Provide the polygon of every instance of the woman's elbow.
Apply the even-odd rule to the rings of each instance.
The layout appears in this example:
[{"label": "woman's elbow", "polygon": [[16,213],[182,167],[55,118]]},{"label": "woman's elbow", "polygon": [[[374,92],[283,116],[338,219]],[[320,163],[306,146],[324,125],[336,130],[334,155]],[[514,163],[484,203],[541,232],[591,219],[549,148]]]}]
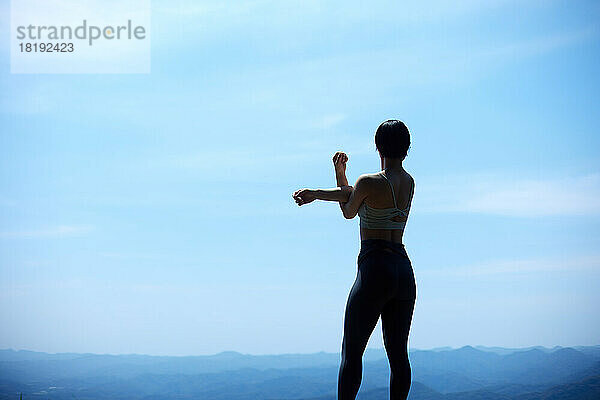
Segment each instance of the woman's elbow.
[{"label": "woman's elbow", "polygon": [[343,195],[344,202],[348,202],[353,191],[353,187],[351,186],[343,186],[340,188]]},{"label": "woman's elbow", "polygon": [[353,219],[356,215],[356,213],[352,213],[345,210],[343,210],[343,214],[344,218],[349,220]]}]

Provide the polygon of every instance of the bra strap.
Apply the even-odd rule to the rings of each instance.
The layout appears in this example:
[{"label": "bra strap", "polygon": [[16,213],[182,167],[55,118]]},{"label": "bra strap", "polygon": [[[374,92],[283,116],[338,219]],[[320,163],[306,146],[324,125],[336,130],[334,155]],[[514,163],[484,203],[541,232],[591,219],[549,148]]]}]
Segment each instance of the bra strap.
[{"label": "bra strap", "polygon": [[[411,183],[411,190],[408,202],[408,206],[406,207],[402,210],[400,211],[406,212],[408,211],[411,205],[413,196],[414,194],[414,180],[412,180]],[[383,173],[383,170],[380,174],[385,178],[389,185],[391,189],[392,194],[395,208],[398,208],[397,205],[393,186],[389,180]]]},{"label": "bra strap", "polygon": [[412,203],[412,199],[414,194],[414,180],[412,180],[411,185],[411,192],[409,197],[408,206],[402,211],[406,211],[407,212],[409,210]]},{"label": "bra strap", "polygon": [[392,194],[394,203],[394,207],[397,208],[398,208],[397,205],[394,190],[393,186],[389,180],[383,173],[383,171],[382,170],[381,174],[386,180],[388,183],[391,189]]}]

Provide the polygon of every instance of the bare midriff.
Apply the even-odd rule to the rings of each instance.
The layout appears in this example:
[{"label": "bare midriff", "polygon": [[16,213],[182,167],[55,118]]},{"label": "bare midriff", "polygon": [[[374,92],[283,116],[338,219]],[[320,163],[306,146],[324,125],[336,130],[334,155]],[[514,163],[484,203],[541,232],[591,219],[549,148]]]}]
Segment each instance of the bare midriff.
[{"label": "bare midriff", "polygon": [[361,240],[372,239],[381,239],[398,243],[402,244],[403,236],[403,230],[395,229],[374,229],[360,228],[360,236]]}]

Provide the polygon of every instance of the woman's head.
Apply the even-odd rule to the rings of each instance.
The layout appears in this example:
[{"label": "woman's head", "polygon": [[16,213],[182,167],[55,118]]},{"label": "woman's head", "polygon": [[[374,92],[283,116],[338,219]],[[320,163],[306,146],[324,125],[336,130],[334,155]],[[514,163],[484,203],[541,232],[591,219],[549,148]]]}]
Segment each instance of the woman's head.
[{"label": "woman's head", "polygon": [[405,159],[410,145],[410,134],[406,126],[402,121],[390,119],[380,124],[375,134],[375,141],[376,147],[382,157]]}]

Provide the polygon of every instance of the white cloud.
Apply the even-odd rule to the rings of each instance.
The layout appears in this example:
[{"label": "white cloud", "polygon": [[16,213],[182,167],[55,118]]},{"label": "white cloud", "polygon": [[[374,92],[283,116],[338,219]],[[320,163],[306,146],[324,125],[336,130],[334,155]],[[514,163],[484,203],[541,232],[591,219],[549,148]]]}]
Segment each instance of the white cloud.
[{"label": "white cloud", "polygon": [[164,255],[151,254],[145,253],[136,253],[130,252],[126,253],[120,252],[100,252],[99,255],[106,258],[122,260],[155,260],[161,258],[169,258]]},{"label": "white cloud", "polygon": [[464,212],[529,217],[560,215],[600,215],[600,174],[596,173],[584,176],[541,180],[489,175],[480,175],[444,178],[417,183],[419,187],[416,193],[413,208],[413,212]]},{"label": "white cloud", "polygon": [[593,254],[574,257],[570,256],[559,257],[537,258],[510,260],[491,260],[464,266],[424,270],[419,272],[420,275],[441,277],[443,276],[469,277],[491,275],[499,275],[504,274],[508,275],[523,274],[542,274],[565,271],[595,271],[600,272],[600,254]]},{"label": "white cloud", "polygon": [[17,202],[7,197],[1,196],[0,197],[0,207],[13,207],[17,205]]},{"label": "white cloud", "polygon": [[43,238],[80,236],[94,229],[93,227],[88,225],[59,225],[59,226],[42,229],[26,231],[16,231],[0,232],[0,238]]},{"label": "white cloud", "polygon": [[547,35],[534,37],[514,42],[509,42],[489,49],[482,49],[474,55],[475,61],[493,61],[509,59],[513,57],[534,56],[544,54],[560,48],[567,47],[595,37],[599,29],[595,26],[588,26],[581,29],[563,32],[555,32]]},{"label": "white cloud", "polygon": [[332,114],[328,114],[314,120],[312,124],[313,128],[324,129],[329,129],[337,125],[346,119],[346,115],[341,113],[334,113]]},{"label": "white cloud", "polygon": [[528,6],[536,7],[540,6],[546,7],[548,2],[540,4],[538,1],[490,0],[483,2],[479,0],[464,0],[460,2],[448,0],[431,0],[424,2],[390,4],[389,2],[370,3],[360,2],[351,5],[334,2],[320,2],[316,0],[310,0],[279,2],[271,0],[235,1],[222,2],[218,1],[204,1],[200,4],[192,0],[171,0],[153,5],[153,13],[159,15],[191,18],[206,17],[205,24],[210,24],[216,27],[220,25],[230,25],[234,22],[238,23],[243,21],[268,20],[271,25],[289,25],[291,21],[297,24],[306,23],[307,18],[317,18],[323,15],[329,15],[341,19],[352,21],[371,20],[375,17],[397,23],[434,23],[441,20],[456,19],[472,16],[479,13],[489,13],[499,8],[517,4],[521,7]]}]

